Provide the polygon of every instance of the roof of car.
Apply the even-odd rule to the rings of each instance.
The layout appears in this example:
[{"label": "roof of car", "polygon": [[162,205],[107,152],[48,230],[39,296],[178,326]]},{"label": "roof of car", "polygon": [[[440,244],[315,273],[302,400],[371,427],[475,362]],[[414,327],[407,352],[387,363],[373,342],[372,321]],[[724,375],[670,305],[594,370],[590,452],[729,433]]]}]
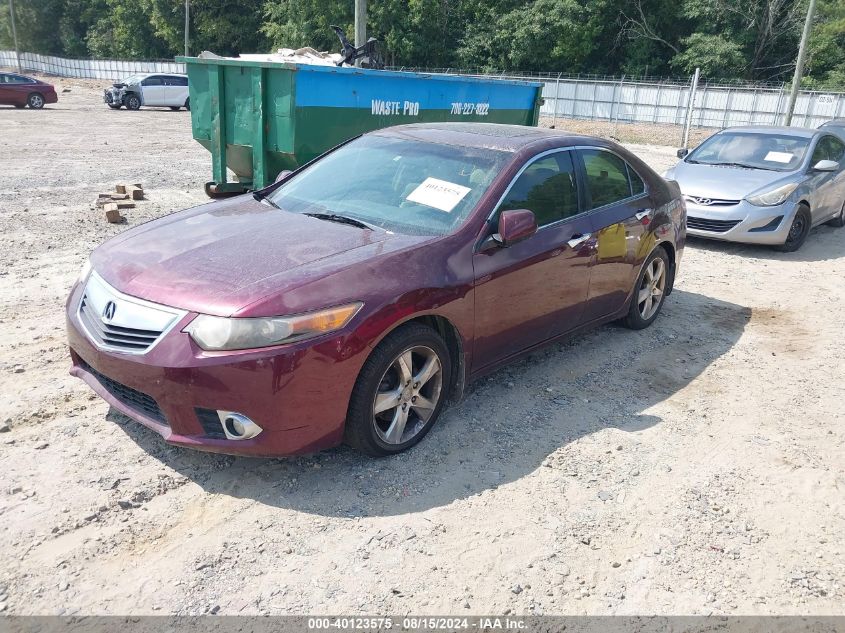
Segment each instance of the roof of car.
[{"label": "roof of car", "polygon": [[819,133],[818,129],[801,127],[772,126],[766,125],[760,125],[756,126],[742,126],[725,128],[722,132],[754,133],[765,134],[776,134],[806,138],[810,138]]},{"label": "roof of car", "polygon": [[377,130],[369,133],[375,135],[400,137],[429,142],[514,152],[535,142],[550,139],[560,139],[562,145],[588,141],[593,144],[597,139],[562,130],[528,126],[484,123],[438,122],[403,125]]},{"label": "roof of car", "polygon": [[845,118],[838,118],[827,121],[818,127],[826,127],[830,126],[839,127],[845,127]]}]

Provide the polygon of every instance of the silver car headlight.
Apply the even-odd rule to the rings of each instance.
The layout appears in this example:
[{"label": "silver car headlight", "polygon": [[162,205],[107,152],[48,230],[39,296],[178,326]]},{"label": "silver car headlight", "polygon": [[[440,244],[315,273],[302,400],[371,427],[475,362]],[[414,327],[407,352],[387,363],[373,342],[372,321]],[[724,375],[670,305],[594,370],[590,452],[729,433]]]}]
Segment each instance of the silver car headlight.
[{"label": "silver car headlight", "polygon": [[757,206],[774,206],[782,203],[796,190],[800,183],[788,183],[770,190],[745,198],[750,203]]},{"label": "silver car headlight", "polygon": [[205,315],[199,315],[184,329],[201,348],[208,351],[236,350],[266,347],[313,337],[341,329],[357,314],[363,304],[357,302],[346,305],[295,316],[259,318],[230,318]]}]

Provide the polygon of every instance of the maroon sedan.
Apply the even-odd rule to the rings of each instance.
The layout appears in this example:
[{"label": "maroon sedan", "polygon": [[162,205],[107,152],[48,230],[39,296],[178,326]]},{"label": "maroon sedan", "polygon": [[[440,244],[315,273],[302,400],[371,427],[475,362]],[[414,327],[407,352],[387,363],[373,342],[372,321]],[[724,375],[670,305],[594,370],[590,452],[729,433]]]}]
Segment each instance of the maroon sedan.
[{"label": "maroon sedan", "polygon": [[7,105],[12,105],[19,109],[28,106],[33,109],[40,109],[46,104],[56,103],[58,99],[55,89],[52,85],[30,77],[12,73],[0,73],[0,104]]},{"label": "maroon sedan", "polygon": [[617,319],[638,330],[653,323],[672,288],[685,237],[685,208],[676,185],[663,180],[634,155],[610,141],[529,127],[445,123],[391,127],[358,137],[260,192],[198,206],[131,229],[95,250],[67,302],[67,325],[74,373],[114,407],[162,435],[171,444],[227,453],[273,456],[316,451],[344,441],[370,455],[388,455],[411,447],[431,429],[447,400],[458,398],[469,381],[539,346],[589,327]]}]

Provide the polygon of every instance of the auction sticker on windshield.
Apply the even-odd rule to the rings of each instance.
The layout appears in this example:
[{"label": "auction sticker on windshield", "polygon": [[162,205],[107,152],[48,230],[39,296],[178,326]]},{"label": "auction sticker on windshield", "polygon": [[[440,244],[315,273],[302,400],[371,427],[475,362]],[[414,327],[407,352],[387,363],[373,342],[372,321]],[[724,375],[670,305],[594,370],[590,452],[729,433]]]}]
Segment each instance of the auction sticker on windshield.
[{"label": "auction sticker on windshield", "polygon": [[446,181],[429,177],[407,196],[408,201],[419,203],[445,212],[451,212],[454,208],[472,189]]},{"label": "auction sticker on windshield", "polygon": [[791,153],[773,151],[769,151],[763,160],[771,162],[776,162],[786,164],[790,163],[794,157]]}]

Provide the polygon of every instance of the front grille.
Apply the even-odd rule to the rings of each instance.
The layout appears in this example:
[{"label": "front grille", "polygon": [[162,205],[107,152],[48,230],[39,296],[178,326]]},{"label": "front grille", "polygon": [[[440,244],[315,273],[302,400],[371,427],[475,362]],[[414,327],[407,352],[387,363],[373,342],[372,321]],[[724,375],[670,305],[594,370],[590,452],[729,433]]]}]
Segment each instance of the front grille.
[{"label": "front grille", "polygon": [[688,228],[718,233],[723,233],[733,228],[741,222],[741,220],[716,220],[687,216],[687,224]]},{"label": "front grille", "polygon": [[741,201],[740,200],[720,199],[707,198],[703,197],[684,196],[685,201],[702,206],[713,206],[715,207],[732,206],[738,205]]},{"label": "front grille", "polygon": [[206,437],[216,439],[227,439],[219,416],[217,411],[203,408],[195,408],[195,413],[202,427]]},{"label": "front grille", "polygon": [[96,378],[99,383],[114,397],[127,407],[161,424],[168,425],[167,420],[155,400],[149,395],[126,386],[104,375],[80,359],[80,366],[86,371]]},{"label": "front grille", "polygon": [[79,311],[80,319],[88,332],[97,343],[103,346],[135,352],[142,352],[147,350],[158,338],[162,333],[161,331],[130,328],[117,326],[105,322],[93,311],[88,303],[88,297],[84,294]]}]

